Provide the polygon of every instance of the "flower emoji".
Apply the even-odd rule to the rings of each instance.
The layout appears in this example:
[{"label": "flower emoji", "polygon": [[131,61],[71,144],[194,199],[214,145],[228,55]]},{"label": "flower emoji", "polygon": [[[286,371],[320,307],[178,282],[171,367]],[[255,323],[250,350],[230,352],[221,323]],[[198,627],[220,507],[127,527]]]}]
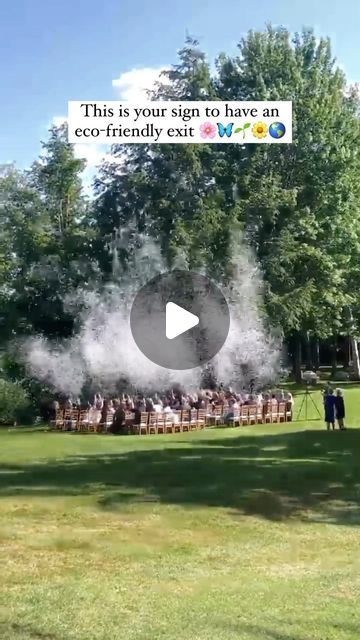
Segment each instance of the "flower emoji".
[{"label": "flower emoji", "polygon": [[267,125],[263,122],[258,122],[254,124],[252,128],[252,132],[253,136],[259,139],[265,138],[267,134],[268,130],[268,129]]},{"label": "flower emoji", "polygon": [[209,122],[204,122],[200,127],[200,134],[203,139],[208,138],[214,138],[216,134],[216,127],[212,124]]}]

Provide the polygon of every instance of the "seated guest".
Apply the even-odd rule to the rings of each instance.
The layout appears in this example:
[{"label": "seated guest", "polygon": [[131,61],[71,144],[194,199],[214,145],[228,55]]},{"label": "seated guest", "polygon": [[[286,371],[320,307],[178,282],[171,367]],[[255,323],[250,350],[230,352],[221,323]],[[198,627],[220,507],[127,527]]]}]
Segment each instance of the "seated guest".
[{"label": "seated guest", "polygon": [[203,396],[201,395],[203,394],[198,394],[197,399],[194,403],[193,407],[198,410],[207,408],[206,407],[206,404]]},{"label": "seated guest", "polygon": [[114,400],[110,399],[108,401],[108,413],[114,414],[115,410],[114,406],[113,401]]},{"label": "seated guest", "polygon": [[163,403],[158,393],[155,393],[154,398],[154,406],[157,405],[161,405],[159,406],[163,407]]},{"label": "seated guest", "polygon": [[235,398],[230,398],[229,401],[229,405],[228,410],[224,417],[224,420],[225,424],[229,424],[231,422],[235,415],[235,411],[239,409],[239,405]]},{"label": "seated guest", "polygon": [[257,406],[262,406],[264,401],[264,397],[262,393],[261,392],[257,394],[256,401]]},{"label": "seated guest", "polygon": [[57,400],[53,400],[51,404],[51,419],[54,420],[56,419],[56,415],[57,413],[60,409],[60,405],[58,401]]},{"label": "seated guest", "polygon": [[182,408],[185,410],[192,410],[193,408],[194,400],[192,395],[187,395],[186,397],[184,394],[182,401]]},{"label": "seated guest", "polygon": [[173,396],[171,402],[171,408],[175,410],[179,410],[183,408],[183,402],[185,402],[185,397],[182,398],[177,396]]},{"label": "seated guest", "polygon": [[155,411],[154,404],[152,398],[147,398],[146,401],[145,406],[146,404],[146,411],[150,413]]},{"label": "seated guest", "polygon": [[102,394],[96,393],[94,399],[94,407],[97,411],[101,411],[103,407],[104,401],[101,395]]},{"label": "seated guest", "polygon": [[134,411],[134,423],[135,425],[139,425],[141,420],[141,413],[147,412],[146,411],[146,404],[145,399],[141,399],[136,403]]},{"label": "seated guest", "polygon": [[125,403],[124,402],[127,411],[134,411],[135,405],[134,400],[132,398],[128,398]]},{"label": "seated guest", "polygon": [[163,412],[163,404],[159,397],[155,397],[155,400],[153,404],[153,411],[160,414]]},{"label": "seated guest", "polygon": [[97,410],[92,406],[90,406],[88,415],[89,417],[89,422],[93,424],[93,425],[97,425],[100,423],[101,417],[101,411]]},{"label": "seated guest", "polygon": [[134,409],[135,411],[146,412],[146,401],[144,397],[139,397],[138,401],[135,403],[134,404]]},{"label": "seated guest", "polygon": [[73,407],[72,397],[68,397],[65,402],[64,405],[65,410],[71,410]]},{"label": "seated guest", "polygon": [[174,424],[178,424],[179,420],[179,418],[178,414],[174,412],[169,403],[165,405],[164,404],[163,412],[166,417],[170,417],[169,418]]},{"label": "seated guest", "polygon": [[109,416],[113,416],[115,412],[113,407],[112,405],[112,401],[110,400],[105,399],[103,405],[103,407],[101,411],[100,424],[106,432],[108,425],[109,427],[108,422]]},{"label": "seated guest", "polygon": [[193,395],[189,395],[188,398],[190,405],[191,409],[197,408],[196,407],[196,405],[198,401],[198,397],[197,394],[191,394]]},{"label": "seated guest", "polygon": [[287,392],[285,397],[285,401],[287,406],[287,410],[290,411],[292,411],[294,406],[294,400],[293,396],[291,392]]},{"label": "seated guest", "polygon": [[126,423],[125,406],[122,401],[117,407],[113,416],[112,424],[109,430],[112,434],[119,435],[117,434],[125,433],[126,429]]}]

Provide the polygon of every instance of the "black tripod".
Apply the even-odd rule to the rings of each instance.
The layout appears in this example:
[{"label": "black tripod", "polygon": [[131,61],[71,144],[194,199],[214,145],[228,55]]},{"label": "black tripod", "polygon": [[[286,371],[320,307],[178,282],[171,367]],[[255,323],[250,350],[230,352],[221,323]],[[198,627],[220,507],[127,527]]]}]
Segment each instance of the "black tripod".
[{"label": "black tripod", "polygon": [[[315,419],[315,420],[323,419],[322,418],[322,416],[309,390],[309,388],[306,388],[305,392],[304,392],[299,410],[297,416],[296,420],[300,422],[300,416],[302,412],[304,405],[305,407],[305,417],[301,419],[307,421],[308,419],[308,410],[309,400],[310,400],[317,413],[319,417]],[[312,420],[314,420],[314,419],[313,417]]]}]

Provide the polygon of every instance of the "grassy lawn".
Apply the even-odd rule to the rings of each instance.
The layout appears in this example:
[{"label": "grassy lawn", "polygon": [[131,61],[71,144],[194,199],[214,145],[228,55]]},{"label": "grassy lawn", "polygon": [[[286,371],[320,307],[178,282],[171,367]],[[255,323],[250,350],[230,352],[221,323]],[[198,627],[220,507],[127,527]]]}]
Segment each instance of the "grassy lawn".
[{"label": "grassy lawn", "polygon": [[198,433],[143,437],[122,437],[62,434],[3,429],[0,433],[0,640],[347,640],[360,638],[360,448],[360,388],[350,384],[346,391],[348,432],[326,432],[321,421],[231,429],[215,429]]}]

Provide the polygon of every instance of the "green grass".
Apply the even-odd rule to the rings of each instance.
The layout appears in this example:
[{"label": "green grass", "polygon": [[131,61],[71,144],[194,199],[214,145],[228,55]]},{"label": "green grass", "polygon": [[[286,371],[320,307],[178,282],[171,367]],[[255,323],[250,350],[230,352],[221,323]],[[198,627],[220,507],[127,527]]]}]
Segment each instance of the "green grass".
[{"label": "green grass", "polygon": [[353,385],[346,390],[348,432],[325,432],[323,422],[306,422],[235,429],[216,429],[198,433],[143,437],[121,437],[46,433],[22,429],[0,431],[0,640],[226,640],[358,640],[360,632],[360,530],[360,481],[359,426],[360,388]]}]

